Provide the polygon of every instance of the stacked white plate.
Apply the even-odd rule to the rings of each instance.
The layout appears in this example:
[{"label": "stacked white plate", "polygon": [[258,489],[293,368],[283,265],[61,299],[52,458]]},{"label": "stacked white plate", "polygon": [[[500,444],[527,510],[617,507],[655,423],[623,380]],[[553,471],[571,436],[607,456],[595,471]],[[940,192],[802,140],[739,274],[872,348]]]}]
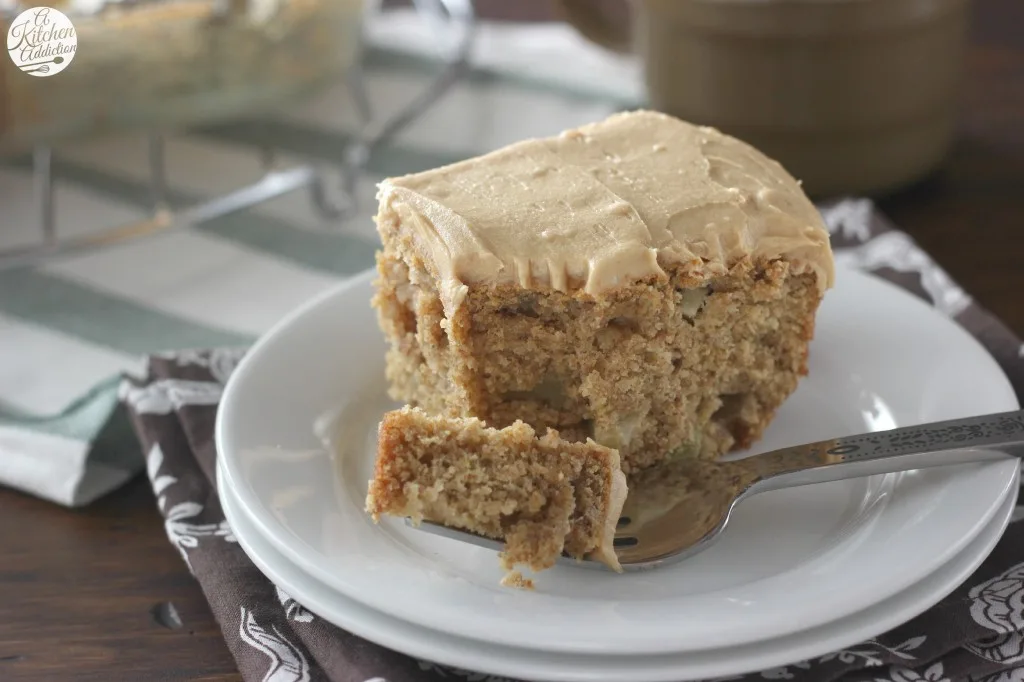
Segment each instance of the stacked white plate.
[{"label": "stacked white plate", "polygon": [[[927,609],[966,579],[994,547],[1008,521],[1017,497],[1017,461],[939,468],[767,493],[742,504],[721,542],[693,559],[653,571],[623,574],[564,565],[538,575],[534,592],[503,588],[495,552],[414,530],[393,519],[375,525],[363,511],[367,480],[371,477],[377,421],[390,404],[384,396],[384,344],[369,304],[372,274],[367,273],[305,305],[269,332],[251,351],[230,380],[218,415],[219,482],[224,511],[243,549],[271,580],[318,616],[367,639],[420,658],[494,674],[533,680],[652,682],[711,678],[750,672],[822,655],[873,637]],[[808,376],[780,412],[756,452],[792,444],[912,424],[1017,409],[1013,390],[995,362],[967,332],[912,296],[872,276],[842,269],[820,310]]]}]

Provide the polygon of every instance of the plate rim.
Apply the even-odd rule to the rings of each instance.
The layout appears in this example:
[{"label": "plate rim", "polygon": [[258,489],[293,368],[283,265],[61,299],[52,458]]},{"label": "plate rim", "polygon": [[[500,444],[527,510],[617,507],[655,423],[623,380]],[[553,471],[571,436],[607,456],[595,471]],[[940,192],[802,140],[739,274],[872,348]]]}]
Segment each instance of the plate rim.
[{"label": "plate rim", "polygon": [[[597,656],[602,661],[589,668],[580,665],[580,660],[592,661],[594,654],[527,649],[464,638],[388,615],[342,594],[313,577],[277,550],[251,519],[236,523],[245,513],[232,488],[224,485],[223,468],[218,460],[216,482],[226,519],[235,531],[240,547],[266,578],[319,618],[385,648],[420,659],[486,674],[529,678],[534,671],[516,668],[514,662],[533,654],[564,659],[567,669],[552,676],[550,670],[542,672],[550,682],[675,682],[751,674],[842,650],[893,629],[922,614],[962,585],[992,553],[1008,526],[1019,499],[1020,469],[1014,474],[1014,483],[990,523],[960,552],[918,582],[888,599],[822,626],[802,630],[773,639],[698,651],[698,656],[719,656],[722,662],[703,662],[693,671],[693,652],[680,652],[651,656],[646,654]],[[297,589],[295,581],[281,578],[281,571],[272,567],[260,551],[253,549],[248,536],[250,529],[237,532],[246,522],[274,556],[275,563],[279,557],[305,580],[314,583],[345,606],[331,608],[332,617],[323,616],[301,587]],[[607,659],[626,659],[639,666],[618,674],[607,666]],[[646,678],[642,667],[656,660],[662,667]],[[823,630],[841,628],[853,620],[858,626],[822,636]],[[445,650],[425,640],[424,636],[451,643]],[[464,653],[483,646],[489,653],[470,657]],[[494,665],[496,650],[509,657],[504,664]],[[745,656],[753,657],[756,662],[739,665]],[[380,619],[384,624],[371,625],[372,618]],[[765,650],[749,654],[743,648]],[[893,610],[894,601],[902,605]],[[394,632],[408,630],[404,636]]]},{"label": "plate rim", "polygon": [[[262,349],[298,319],[313,312],[336,297],[343,297],[348,289],[364,286],[375,273],[372,268],[322,292],[284,318],[261,338],[246,355],[228,382],[216,420],[215,435],[218,453],[228,452],[227,424],[232,414],[232,397],[237,389],[239,378],[246,375],[249,364],[256,362]],[[1007,395],[1013,396],[1009,382],[1002,370],[981,343],[954,321],[942,315],[919,297],[869,272],[848,268],[841,268],[846,273],[873,280],[922,310],[949,325],[951,333],[958,334],[979,351],[978,360],[989,362],[993,371],[992,381],[998,380],[1005,384]],[[260,514],[261,504],[246,486],[234,485],[233,465],[238,464],[229,456],[221,458],[225,461],[225,474],[238,492],[239,500],[279,550],[289,555],[294,553],[283,537],[269,531],[268,519]],[[970,543],[998,511],[1000,495],[977,521],[975,527],[968,533],[964,533],[950,555]],[[673,640],[672,645],[666,642],[650,644],[642,649],[649,653],[655,653],[684,650],[695,651],[727,645],[727,642],[706,642],[694,648]],[[341,589],[328,578],[327,583],[360,603],[411,623],[423,625],[420,621],[382,607],[377,600],[366,600]],[[497,642],[495,638],[480,632],[477,638],[449,625],[449,634],[485,641]],[[573,650],[581,652],[604,650],[600,645],[587,646],[555,647],[552,641],[552,650],[561,651]],[[315,575],[325,570],[299,554],[300,563],[311,563],[303,569]],[[740,641],[746,642],[759,641],[770,635],[756,635],[746,634]],[[893,590],[897,591],[909,586],[909,578]]]}]

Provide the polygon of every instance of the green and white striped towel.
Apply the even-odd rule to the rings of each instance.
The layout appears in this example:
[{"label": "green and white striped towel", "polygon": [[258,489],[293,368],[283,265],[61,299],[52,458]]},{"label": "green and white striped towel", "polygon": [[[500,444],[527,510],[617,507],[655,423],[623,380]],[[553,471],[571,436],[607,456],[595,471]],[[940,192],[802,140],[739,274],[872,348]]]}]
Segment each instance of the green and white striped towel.
[{"label": "green and white striped towel", "polygon": [[[123,483],[144,465],[126,420],[117,417],[119,376],[141,371],[144,356],[157,351],[246,345],[301,302],[372,264],[377,241],[372,221],[376,182],[386,175],[410,172],[473,155],[527,136],[552,134],[640,101],[636,63],[593,48],[564,25],[484,24],[477,35],[472,74],[376,157],[359,185],[360,216],[340,226],[321,223],[303,191],[175,234],[118,246],[34,268],[0,271],[0,483],[70,507],[85,504]],[[257,141],[270,139],[294,160],[303,155],[338,161],[357,118],[341,86],[268,120],[173,137],[167,150],[174,201],[182,204],[238,187],[258,177]],[[132,134],[69,144],[56,152],[59,227],[69,235],[144,216],[148,205],[143,138]],[[437,70],[433,34],[411,12],[393,12],[368,22],[367,86],[378,116],[397,111]],[[25,244],[37,238],[27,163],[0,165],[0,247]]]}]

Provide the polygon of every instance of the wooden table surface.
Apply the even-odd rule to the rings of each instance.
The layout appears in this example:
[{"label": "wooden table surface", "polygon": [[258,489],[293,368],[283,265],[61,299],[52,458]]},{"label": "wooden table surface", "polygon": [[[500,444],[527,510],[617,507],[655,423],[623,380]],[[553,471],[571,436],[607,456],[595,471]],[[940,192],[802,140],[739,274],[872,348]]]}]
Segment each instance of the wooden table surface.
[{"label": "wooden table surface", "polygon": [[[71,511],[11,491],[0,490],[0,666],[0,680],[54,682],[66,680],[133,681],[195,680],[224,682],[240,679],[201,593],[175,550],[169,546],[146,479],[142,477],[86,509]],[[902,227],[911,233],[978,301],[1001,317],[1018,335],[1024,336],[1024,3],[1019,0],[976,0],[974,32],[959,140],[942,172],[918,187],[881,200],[881,207]],[[495,13],[528,12],[541,17],[548,11],[541,0],[513,4],[488,0],[481,4]],[[184,627],[172,630],[159,624],[152,611],[168,601],[176,607]]]}]

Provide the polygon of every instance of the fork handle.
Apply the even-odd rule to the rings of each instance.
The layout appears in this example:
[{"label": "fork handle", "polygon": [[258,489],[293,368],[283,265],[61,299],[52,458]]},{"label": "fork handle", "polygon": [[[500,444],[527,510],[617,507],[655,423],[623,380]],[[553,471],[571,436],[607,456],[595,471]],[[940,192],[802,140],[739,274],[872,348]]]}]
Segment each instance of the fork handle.
[{"label": "fork handle", "polygon": [[760,491],[938,466],[998,460],[1010,457],[1024,458],[1024,409],[1008,412],[931,423],[818,442],[774,451],[755,457],[758,482],[756,486]]}]

